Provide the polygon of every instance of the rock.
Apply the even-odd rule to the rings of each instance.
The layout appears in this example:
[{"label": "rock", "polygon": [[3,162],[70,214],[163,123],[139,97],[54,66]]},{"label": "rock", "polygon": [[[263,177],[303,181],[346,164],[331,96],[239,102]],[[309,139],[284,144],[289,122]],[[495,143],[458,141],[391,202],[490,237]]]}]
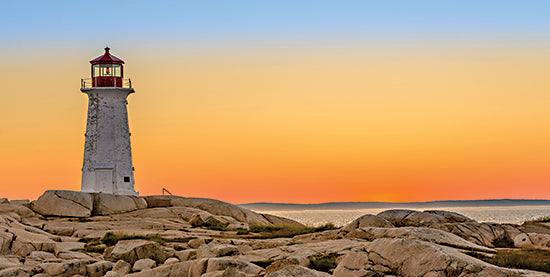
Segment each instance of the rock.
[{"label": "rock", "polygon": [[302,266],[296,265],[291,265],[286,267],[285,267],[280,270],[267,274],[266,277],[328,277],[332,275],[330,275],[326,273],[312,270]]},{"label": "rock", "polygon": [[533,244],[529,237],[529,235],[525,233],[521,233],[514,237],[514,239],[513,239],[515,247],[522,248],[528,248],[533,247]]},{"label": "rock", "polygon": [[199,227],[205,224],[207,218],[203,219],[200,213],[195,213],[188,222],[193,227]]},{"label": "rock", "polygon": [[91,277],[99,277],[103,276],[109,271],[113,268],[114,264],[113,262],[107,261],[99,261],[88,265],[86,265],[87,275]]},{"label": "rock", "polygon": [[147,204],[143,198],[133,196],[121,195],[117,195],[105,193],[94,193],[94,204],[93,215],[108,215],[128,212],[147,207]]},{"label": "rock", "polygon": [[146,202],[148,207],[151,208],[164,207],[168,207],[172,206],[171,204],[171,200],[169,197],[161,196],[147,196],[143,198]]},{"label": "rock", "polygon": [[82,242],[72,241],[67,241],[65,242],[57,242],[56,245],[56,252],[66,252],[75,249],[83,248],[85,245],[86,244]]},{"label": "rock", "polygon": [[400,223],[402,226],[425,227],[441,227],[445,224],[445,219],[443,216],[433,213],[426,213],[415,211],[413,211],[403,218]]},{"label": "rock", "polygon": [[293,258],[285,258],[287,259],[278,260],[273,262],[268,266],[265,269],[265,273],[268,274],[272,272],[278,271],[285,267],[292,265],[299,265],[300,263],[297,259]]},{"label": "rock", "polygon": [[50,263],[48,262],[37,265],[47,274],[53,276],[61,275],[64,276],[70,276],[78,274],[82,275],[86,275],[86,265],[83,261],[79,260],[67,260],[69,261],[64,261],[60,263]]},{"label": "rock", "polygon": [[142,271],[146,269],[150,269],[156,266],[156,262],[154,260],[147,258],[143,259],[141,259],[135,262],[132,268],[133,271]]},{"label": "rock", "polygon": [[0,204],[8,204],[9,202],[10,201],[6,198],[0,198]]},{"label": "rock", "polygon": [[391,210],[387,210],[382,212],[376,215],[378,216],[385,219],[397,227],[401,227],[404,226],[401,221],[406,217],[413,212],[415,212],[412,210],[395,209]]},{"label": "rock", "polygon": [[66,252],[62,252],[58,253],[58,257],[62,259],[91,259],[92,257],[83,253],[74,251],[68,251]]},{"label": "rock", "polygon": [[11,200],[10,199],[9,204],[15,205],[19,205],[27,207],[31,206],[30,205],[30,201],[27,199],[22,199],[20,200]]},{"label": "rock", "polygon": [[390,228],[395,227],[394,225],[385,219],[381,217],[375,215],[371,215],[367,214],[360,217],[356,219],[341,229],[343,231],[349,232],[359,228],[366,227],[373,227]]},{"label": "rock", "polygon": [[269,214],[259,214],[262,216],[267,219],[270,223],[274,225],[293,226],[302,226],[304,225],[294,220],[282,217]]},{"label": "rock", "polygon": [[429,210],[422,212],[424,213],[435,214],[443,217],[446,224],[447,223],[451,223],[470,222],[474,222],[476,221],[472,219],[463,215],[454,212],[439,210]]},{"label": "rock", "polygon": [[122,275],[130,272],[131,267],[130,263],[127,262],[123,260],[118,260],[113,266],[112,271]]},{"label": "rock", "polygon": [[52,253],[43,251],[42,251],[32,251],[28,257],[28,258],[38,260],[54,260],[58,258]]},{"label": "rock", "polygon": [[464,223],[448,224],[446,225],[447,229],[452,233],[457,235],[467,240],[477,244],[489,247],[494,247],[493,242],[496,238],[504,237],[504,236],[512,238],[516,236],[521,232],[514,227],[510,225],[504,224],[488,223],[466,222],[462,222]]},{"label": "rock", "polygon": [[197,259],[218,257],[235,255],[239,254],[238,246],[230,245],[215,244],[211,243],[212,244],[205,244],[200,246],[197,251]]},{"label": "rock", "polygon": [[[369,244],[365,249],[368,254],[369,261],[373,264],[388,268],[397,275],[414,277],[427,276],[514,276],[518,276],[516,272],[512,270],[501,268],[485,263],[451,248],[437,245],[427,242],[408,239],[378,239]],[[369,270],[373,269],[372,265],[367,265],[364,269]]]},{"label": "rock", "polygon": [[177,251],[175,254],[175,256],[181,261],[186,261],[194,259],[196,259],[197,254],[197,250],[193,249],[188,249],[186,250]]},{"label": "rock", "polygon": [[9,268],[1,270],[0,271],[0,276],[3,277],[27,277],[32,275],[28,272],[31,270],[26,270],[22,268],[18,267],[12,267],[14,268]]},{"label": "rock", "polygon": [[36,251],[55,252],[56,248],[56,242],[54,241],[48,236],[40,234],[29,232],[23,229],[15,228],[11,228],[10,230],[13,234],[15,239],[12,241],[11,248],[11,253],[15,255],[26,256],[32,252]]},{"label": "rock", "polygon": [[1,254],[5,255],[10,253],[12,244],[14,238],[14,234],[8,231],[8,229],[0,229],[0,254]]},{"label": "rock", "polygon": [[162,264],[166,259],[166,255],[163,250],[163,249],[158,243],[145,240],[120,240],[114,247],[110,252],[105,254],[105,259],[113,261],[123,260],[132,264],[140,259],[149,258],[155,260],[158,264]]},{"label": "rock", "polygon": [[333,276],[341,277],[354,276],[368,276],[369,272],[373,272],[373,271],[365,269],[368,266],[369,262],[368,254],[363,251],[352,251],[346,255],[334,270]]},{"label": "rock", "polygon": [[71,236],[74,234],[75,230],[73,226],[59,226],[55,224],[45,224],[43,228],[44,230],[51,234],[62,236]]},{"label": "rock", "polygon": [[212,258],[208,260],[206,268],[206,273],[211,272],[219,271],[221,270],[225,270],[229,268],[235,268],[239,271],[248,274],[258,274],[264,269],[252,263],[237,260],[220,258]]},{"label": "rock", "polygon": [[372,240],[380,238],[403,238],[420,240],[463,249],[472,249],[484,252],[495,252],[492,249],[475,244],[451,233],[436,229],[431,228],[419,227],[384,228],[366,227],[365,228],[357,229],[349,233],[344,237],[349,238],[360,238],[368,240]]},{"label": "rock", "polygon": [[192,248],[196,249],[200,247],[202,245],[206,243],[205,239],[201,238],[196,238],[198,239],[193,239],[188,242],[188,245]]},{"label": "rock", "polygon": [[0,270],[2,270],[8,268],[19,266],[21,265],[21,262],[16,258],[9,258],[1,256],[0,257]]},{"label": "rock", "polygon": [[128,275],[126,276],[137,277],[177,277],[181,276],[188,277],[200,276],[205,273],[206,267],[206,260],[200,260],[199,263],[204,265],[204,269],[199,268],[199,272],[196,274],[191,274],[190,272],[191,266],[198,261],[189,261],[183,262],[167,265],[162,265],[152,269],[146,270]]},{"label": "rock", "polygon": [[177,258],[171,257],[173,258],[169,258],[165,260],[164,265],[167,265],[177,263],[181,261]]},{"label": "rock", "polygon": [[208,212],[214,215],[225,216],[231,217],[240,222],[248,223],[261,224],[271,224],[268,220],[259,214],[243,208],[224,202],[217,200],[212,199],[194,198],[186,198],[182,197],[170,196],[172,205],[177,206],[181,206],[197,208]]},{"label": "rock", "polygon": [[296,259],[302,266],[309,266],[309,257],[316,254],[323,253],[336,252],[341,254],[345,254],[354,249],[362,248],[365,246],[365,242],[347,239],[340,239],[336,240],[332,240],[326,241],[305,243],[266,249],[259,249],[247,252],[233,258],[250,262],[255,261],[276,260],[288,258]]},{"label": "rock", "polygon": [[36,200],[31,202],[31,209],[36,212],[42,215],[47,216],[83,217],[90,217],[93,206],[92,194],[82,192],[58,190],[48,190]]}]

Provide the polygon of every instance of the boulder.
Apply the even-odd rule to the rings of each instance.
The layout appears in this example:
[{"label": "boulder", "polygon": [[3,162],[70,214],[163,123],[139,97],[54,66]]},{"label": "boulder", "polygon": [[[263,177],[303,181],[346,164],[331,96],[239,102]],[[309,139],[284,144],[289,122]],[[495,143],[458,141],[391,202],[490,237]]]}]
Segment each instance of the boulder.
[{"label": "boulder", "polygon": [[31,202],[31,209],[36,212],[44,216],[53,216],[76,217],[90,217],[93,206],[93,199],[91,194],[82,192],[58,190],[48,190],[36,200]]},{"label": "boulder", "polygon": [[381,268],[378,268],[378,272],[373,270],[365,269],[368,267],[369,263],[368,253],[361,251],[352,251],[346,255],[345,255],[333,272],[333,276],[339,277],[358,276],[377,276],[377,273],[389,273],[392,271],[388,269],[386,272],[382,272]]},{"label": "boulder", "polygon": [[221,270],[225,270],[229,268],[236,268],[237,270],[246,274],[253,274],[257,275],[264,269],[252,263],[237,260],[220,258],[212,258],[208,260],[206,268],[206,273],[211,272],[219,271]]},{"label": "boulder", "polygon": [[43,263],[38,265],[45,273],[51,276],[72,276],[77,274],[84,275],[86,274],[86,265],[84,261],[78,260],[67,260],[69,261],[64,261],[60,263],[53,263],[49,262]]},{"label": "boulder", "polygon": [[364,270],[375,270],[374,265],[382,266],[389,269],[394,273],[400,276],[410,277],[433,276],[519,276],[517,271],[501,268],[488,264],[462,253],[455,249],[443,246],[439,246],[428,242],[408,239],[390,239],[385,238],[378,239],[369,244],[365,249],[368,254],[369,261],[365,266]]},{"label": "boulder", "polygon": [[64,259],[92,259],[92,257],[81,252],[72,251],[68,251],[66,252],[61,252],[57,254],[59,258]]},{"label": "boulder", "polygon": [[0,254],[2,255],[6,255],[10,253],[12,244],[14,238],[14,234],[10,232],[9,231],[8,229],[4,228],[0,228]]},{"label": "boulder", "polygon": [[493,243],[495,239],[500,238],[507,237],[512,239],[516,236],[521,233],[515,226],[508,224],[487,223],[469,222],[461,222],[463,223],[447,224],[446,227],[450,232],[459,236],[467,240],[477,244],[489,247],[494,247]]},{"label": "boulder", "polygon": [[0,270],[2,270],[8,268],[19,266],[21,265],[21,262],[16,258],[9,258],[1,256],[0,257]]},{"label": "boulder", "polygon": [[57,258],[53,253],[42,251],[32,251],[28,257],[28,258],[36,260],[56,260]]},{"label": "boulder", "polygon": [[12,233],[14,238],[11,245],[11,253],[15,255],[26,256],[32,252],[35,251],[56,252],[56,242],[51,239],[50,236],[29,232],[23,229],[15,228],[10,228],[10,233]]},{"label": "boulder", "polygon": [[442,216],[437,214],[414,211],[401,220],[401,224],[404,226],[423,227],[442,226],[445,222],[445,218]]},{"label": "boulder", "polygon": [[522,248],[546,248],[550,247],[550,235],[546,234],[530,233],[519,233],[521,234],[516,235],[513,240],[514,244],[515,247]]},{"label": "boulder", "polygon": [[178,258],[172,257],[167,259],[166,259],[164,263],[164,265],[167,265],[176,263],[180,262]]},{"label": "boulder", "polygon": [[168,207],[172,206],[170,198],[165,196],[147,196],[143,198],[146,202],[148,207],[151,208],[164,207]]},{"label": "boulder", "polygon": [[166,259],[166,255],[162,247],[158,243],[150,241],[144,240],[121,240],[109,251],[105,255],[105,259],[113,261],[123,260],[127,262],[132,264],[140,259],[149,258],[156,261],[157,264],[162,264]]},{"label": "boulder", "polygon": [[129,273],[131,268],[131,265],[127,262],[123,260],[118,260],[113,266],[112,270],[107,272],[106,272],[105,276],[123,276]]},{"label": "boulder", "polygon": [[93,202],[94,200],[94,204],[93,215],[108,215],[128,212],[140,209],[146,208],[147,204],[143,198],[133,196],[121,195],[117,195],[105,193],[94,193]]},{"label": "boulder", "polygon": [[259,214],[268,220],[271,224],[275,225],[294,226],[302,226],[304,225],[294,220],[282,217],[269,214]]},{"label": "boulder", "polygon": [[3,277],[26,277],[31,276],[32,270],[27,269],[29,268],[15,267],[10,267],[12,268],[8,268],[1,270],[0,271],[0,276]]},{"label": "boulder", "polygon": [[209,244],[205,244],[200,246],[197,251],[197,259],[218,257],[235,255],[239,254],[239,250],[237,246],[231,245],[215,244],[211,243]]},{"label": "boulder", "polygon": [[401,221],[410,214],[415,211],[411,210],[398,209],[394,209],[392,210],[388,210],[381,212],[376,216],[378,216],[385,219],[397,227],[401,227],[404,226]]},{"label": "boulder", "polygon": [[265,269],[265,273],[267,274],[278,271],[284,268],[285,267],[292,265],[299,265],[300,263],[301,262],[294,258],[287,258],[285,259],[277,260],[273,262],[268,266]]},{"label": "boulder", "polygon": [[18,205],[28,207],[30,206],[30,200],[26,199],[23,199],[19,200],[11,200],[10,199],[9,204],[15,205]]},{"label": "boulder", "polygon": [[186,261],[194,259],[196,259],[197,254],[197,250],[195,249],[186,249],[188,250],[183,250],[175,252],[175,256],[181,261]]},{"label": "boulder", "polygon": [[191,239],[188,243],[189,247],[196,249],[197,249],[202,245],[207,243],[205,239],[203,238],[198,238],[194,239]]},{"label": "boulder", "polygon": [[395,227],[394,225],[385,219],[381,217],[374,215],[367,214],[360,217],[356,219],[341,229],[343,231],[349,232],[359,228],[366,227],[373,227],[390,228]]},{"label": "boulder", "polygon": [[0,204],[8,204],[10,201],[6,198],[0,198]]},{"label": "boulder", "polygon": [[324,272],[315,271],[305,267],[297,265],[291,265],[274,272],[272,272],[266,275],[266,277],[327,277],[331,276],[331,275]]},{"label": "boulder", "polygon": [[103,276],[109,271],[113,268],[114,264],[113,262],[107,261],[99,261],[88,265],[86,265],[87,275],[91,277],[99,277]]},{"label": "boulder", "polygon": [[180,206],[191,207],[203,210],[208,212],[214,215],[223,216],[228,216],[240,222],[248,223],[261,224],[271,224],[266,218],[259,214],[249,210],[224,202],[218,200],[201,198],[186,198],[182,197],[170,196],[171,202],[173,206]]},{"label": "boulder", "polygon": [[136,261],[133,266],[132,269],[134,271],[142,271],[146,269],[150,269],[156,266],[156,262],[154,260],[147,258],[143,259],[141,259]]},{"label": "boulder", "polygon": [[429,210],[422,212],[424,213],[435,214],[440,216],[444,218],[445,223],[451,223],[470,222],[474,222],[476,221],[472,219],[461,214],[453,212],[441,210]]},{"label": "boulder", "polygon": [[419,227],[384,228],[368,227],[354,230],[345,236],[347,238],[358,238],[373,241],[371,240],[382,238],[403,238],[419,240],[450,246],[463,249],[471,249],[484,252],[494,252],[494,250],[471,242],[451,233],[436,229],[431,228]]},{"label": "boulder", "polygon": [[199,227],[205,224],[205,223],[208,218],[205,217],[200,214],[202,213],[197,213],[193,215],[188,222],[193,227]]}]

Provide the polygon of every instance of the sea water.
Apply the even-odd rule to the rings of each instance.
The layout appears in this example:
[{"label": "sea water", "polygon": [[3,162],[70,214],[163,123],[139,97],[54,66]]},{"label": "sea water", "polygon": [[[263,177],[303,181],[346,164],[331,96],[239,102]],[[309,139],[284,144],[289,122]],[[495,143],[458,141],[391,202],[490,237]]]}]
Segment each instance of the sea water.
[{"label": "sea water", "polygon": [[[455,212],[469,217],[479,222],[509,223],[520,224],[527,220],[531,220],[547,216],[550,216],[550,206],[508,206],[506,207],[443,207],[431,208],[428,210],[443,210]],[[383,208],[381,209],[336,210],[307,210],[285,211],[279,211],[255,210],[258,212],[271,214],[292,219],[309,226],[318,226],[328,223],[332,223],[338,226],[344,226],[360,216],[367,214],[371,214],[375,215],[389,208]],[[413,208],[399,208],[401,209],[422,210]]]}]

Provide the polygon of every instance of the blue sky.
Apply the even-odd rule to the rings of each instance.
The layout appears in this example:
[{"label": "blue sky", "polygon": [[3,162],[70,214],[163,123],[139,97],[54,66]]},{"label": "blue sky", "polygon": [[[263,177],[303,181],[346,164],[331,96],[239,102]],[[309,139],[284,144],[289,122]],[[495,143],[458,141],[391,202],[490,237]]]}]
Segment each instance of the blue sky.
[{"label": "blue sky", "polygon": [[4,45],[32,41],[58,41],[79,43],[83,39],[130,40],[140,41],[153,39],[162,41],[235,38],[278,39],[344,38],[353,39],[359,37],[409,37],[418,38],[438,36],[478,39],[515,36],[539,38],[550,35],[550,2],[541,0],[507,1],[401,1],[395,0],[381,1],[239,1],[5,1],[2,5],[1,30]]}]

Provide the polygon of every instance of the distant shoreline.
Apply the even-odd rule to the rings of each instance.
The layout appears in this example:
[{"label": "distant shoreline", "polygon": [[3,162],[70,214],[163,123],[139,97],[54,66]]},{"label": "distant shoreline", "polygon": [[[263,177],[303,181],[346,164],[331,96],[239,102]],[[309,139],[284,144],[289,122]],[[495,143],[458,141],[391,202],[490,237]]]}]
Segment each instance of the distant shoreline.
[{"label": "distant shoreline", "polygon": [[334,202],[314,204],[273,203],[255,203],[239,204],[238,206],[257,211],[279,211],[302,210],[349,210],[366,209],[389,208],[426,208],[449,207],[501,207],[524,206],[550,206],[550,200],[509,199],[492,199],[488,200],[454,200],[440,201],[418,202],[405,202],[401,203],[381,202]]}]

